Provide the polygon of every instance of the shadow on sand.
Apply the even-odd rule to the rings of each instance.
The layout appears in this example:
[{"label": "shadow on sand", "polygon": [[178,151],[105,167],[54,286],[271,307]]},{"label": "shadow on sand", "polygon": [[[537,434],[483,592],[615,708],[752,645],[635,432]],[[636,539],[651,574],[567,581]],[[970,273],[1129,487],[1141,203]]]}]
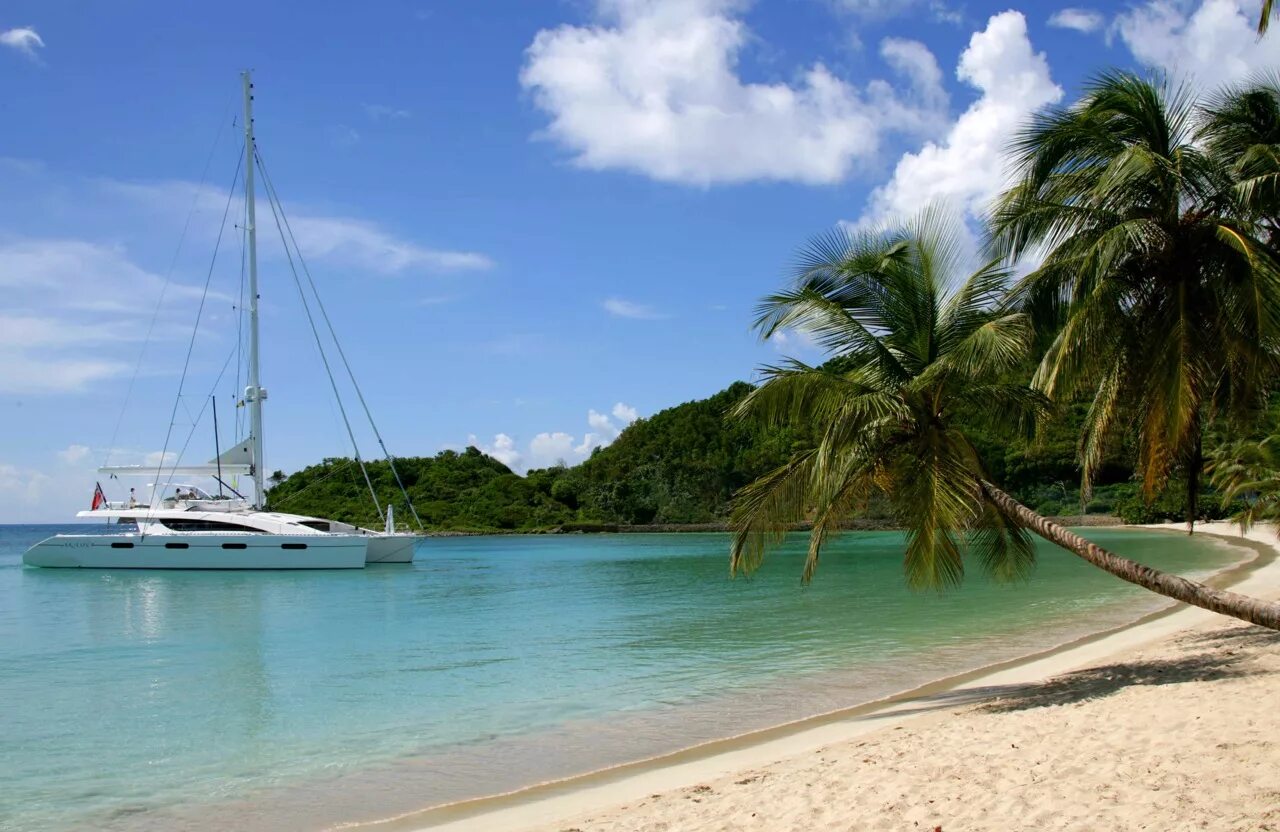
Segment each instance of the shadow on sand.
[{"label": "shadow on sand", "polygon": [[870,721],[973,705],[984,713],[1006,713],[1104,698],[1131,686],[1149,686],[1247,677],[1275,672],[1251,660],[1253,649],[1280,649],[1280,633],[1256,626],[1248,626],[1186,636],[1177,642],[1187,653],[1175,659],[1139,660],[1104,665],[1061,675],[1042,682],[1018,685],[997,685],[961,688],[932,694],[909,700],[901,707],[868,715]]},{"label": "shadow on sand", "polygon": [[1269,670],[1250,665],[1251,648],[1263,649],[1280,647],[1280,633],[1260,627],[1250,626],[1183,637],[1178,643],[1188,651],[1186,655],[1171,659],[1129,661],[1095,667],[1062,675],[1040,683],[1022,686],[1000,686],[986,689],[990,701],[979,709],[985,712],[1001,713],[1068,704],[1107,697],[1129,687],[1173,684],[1195,681],[1210,681],[1266,674]]}]

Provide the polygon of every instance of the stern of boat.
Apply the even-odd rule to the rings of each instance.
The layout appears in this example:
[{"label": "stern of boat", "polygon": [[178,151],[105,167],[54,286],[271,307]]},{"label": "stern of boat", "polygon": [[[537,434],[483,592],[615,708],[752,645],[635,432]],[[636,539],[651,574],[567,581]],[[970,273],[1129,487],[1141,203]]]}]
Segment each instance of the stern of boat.
[{"label": "stern of boat", "polygon": [[421,535],[409,534],[394,534],[378,533],[369,536],[366,557],[366,564],[400,564],[411,563],[414,558],[416,544],[425,538]]}]

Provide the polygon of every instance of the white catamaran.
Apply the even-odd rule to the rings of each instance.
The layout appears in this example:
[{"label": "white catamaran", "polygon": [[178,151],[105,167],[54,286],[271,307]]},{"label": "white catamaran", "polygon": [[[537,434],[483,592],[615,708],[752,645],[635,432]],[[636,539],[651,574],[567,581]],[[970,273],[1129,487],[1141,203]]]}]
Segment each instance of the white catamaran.
[{"label": "white catamaran", "polygon": [[[115,524],[119,531],[83,534],[60,534],[37,543],[24,554],[24,563],[33,567],[63,567],[166,569],[336,569],[361,568],[370,563],[411,563],[419,534],[395,532],[391,504],[383,511],[367,472],[364,477],[386,529],[379,531],[322,518],[264,510],[262,406],[268,392],[260,385],[257,251],[254,170],[261,162],[254,139],[250,72],[243,73],[245,151],[244,174],[248,304],[247,384],[242,401],[248,412],[249,437],[205,465],[125,466],[99,469],[114,476],[151,476],[164,471],[171,482],[151,484],[149,501],[108,502],[99,486],[90,509],[76,515]],[[249,475],[254,483],[253,502],[236,492],[235,498],[221,495],[226,476]],[[219,484],[219,495],[213,495],[195,486],[172,483],[172,477],[213,477]],[[389,455],[385,454],[415,521],[418,516]],[[264,168],[267,191],[279,225],[283,216]],[[379,443],[387,453],[381,436],[373,425]],[[355,384],[367,416],[369,409]],[[355,438],[348,422],[347,431],[354,445]],[[356,447],[356,461],[365,468]],[[320,348],[327,372],[330,367]],[[339,399],[344,421],[347,415]],[[319,334],[311,323],[319,345]]]}]

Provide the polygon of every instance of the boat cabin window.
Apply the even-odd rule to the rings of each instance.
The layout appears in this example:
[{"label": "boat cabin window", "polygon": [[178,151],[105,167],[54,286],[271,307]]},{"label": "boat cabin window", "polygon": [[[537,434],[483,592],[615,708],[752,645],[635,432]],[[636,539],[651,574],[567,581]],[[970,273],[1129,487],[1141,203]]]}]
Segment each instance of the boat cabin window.
[{"label": "boat cabin window", "polygon": [[299,524],[313,529],[319,531],[327,533],[331,531],[331,525],[329,521],[313,520],[305,520],[299,522]]},{"label": "boat cabin window", "polygon": [[171,530],[181,532],[240,532],[263,533],[260,529],[229,522],[203,519],[167,518],[162,521],[164,526]]}]

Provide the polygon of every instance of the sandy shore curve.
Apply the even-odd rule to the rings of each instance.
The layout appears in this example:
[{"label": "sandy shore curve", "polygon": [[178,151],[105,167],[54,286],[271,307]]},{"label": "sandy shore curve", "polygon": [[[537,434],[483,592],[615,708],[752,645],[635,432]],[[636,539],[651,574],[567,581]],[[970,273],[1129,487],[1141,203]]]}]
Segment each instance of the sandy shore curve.
[{"label": "sandy shore curve", "polygon": [[[381,832],[511,830],[534,832],[652,830],[1145,829],[1280,830],[1280,706],[1280,635],[1201,610],[1173,604],[1130,625],[932,684],[877,702],[601,772],[353,827]],[[1211,583],[1264,598],[1280,598],[1280,540],[1271,529],[1254,529],[1245,535],[1228,523],[1211,523],[1196,529],[1251,548],[1255,556],[1216,575]]]}]

